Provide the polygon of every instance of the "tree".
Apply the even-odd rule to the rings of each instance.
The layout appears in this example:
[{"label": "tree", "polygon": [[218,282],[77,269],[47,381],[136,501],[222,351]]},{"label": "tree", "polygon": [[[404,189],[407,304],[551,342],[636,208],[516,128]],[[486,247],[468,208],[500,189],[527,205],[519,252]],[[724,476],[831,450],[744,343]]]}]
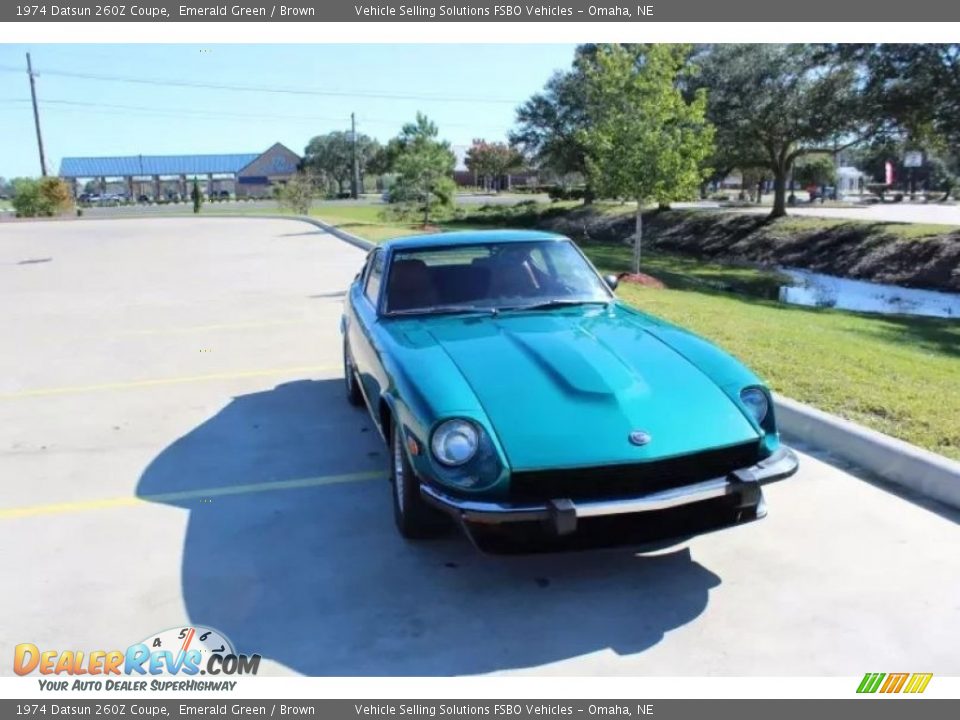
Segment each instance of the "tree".
[{"label": "tree", "polygon": [[836,168],[833,159],[828,155],[821,154],[807,156],[797,160],[793,175],[794,179],[802,187],[836,185]]},{"label": "tree", "polygon": [[[586,178],[587,172],[587,151],[583,141],[583,133],[587,128],[589,121],[585,91],[584,67],[588,64],[586,48],[578,48],[572,71],[557,72],[547,82],[542,92],[536,94],[517,109],[517,126],[509,135],[510,144],[521,151],[542,169],[548,170],[558,175],[576,174]],[[588,184],[585,194],[585,203],[591,202],[593,197],[592,188]]]},{"label": "tree", "polygon": [[598,190],[609,196],[633,199],[637,202],[634,247],[634,268],[638,273],[641,249],[643,205],[651,200],[663,203],[695,196],[705,175],[702,162],[712,152],[713,128],[706,119],[706,92],[700,89],[691,100],[685,98],[678,81],[690,69],[687,62],[691,48],[685,45],[656,44],[647,46],[602,45],[596,52],[595,65],[586,75],[590,128],[580,133],[587,154],[587,172]]},{"label": "tree", "polygon": [[[894,163],[896,177],[907,181],[912,196],[919,181],[929,189],[940,188],[946,200],[957,181],[958,167],[957,149],[960,144],[960,44],[892,44],[840,46],[837,51],[862,62],[866,79],[864,96],[873,113],[889,119],[889,124],[866,152],[870,165]],[[904,153],[909,150],[924,152],[924,165],[920,168],[900,168]],[[872,174],[879,175],[876,167],[870,167]]]},{"label": "tree", "polygon": [[902,44],[881,44],[841,46],[835,51],[863,64],[866,79],[864,96],[873,111],[891,120],[895,131],[900,137],[922,144],[941,141],[954,147],[960,144],[960,44]]},{"label": "tree", "polygon": [[[353,144],[350,133],[345,131],[334,131],[327,134],[313,137],[306,146],[304,154],[304,165],[315,178],[328,178],[335,182],[339,193],[344,193],[352,181],[353,165]],[[379,148],[377,141],[363,134],[358,133],[356,143],[357,158],[361,179],[361,183],[371,159],[375,157]]]},{"label": "tree", "polygon": [[40,179],[26,178],[17,178],[12,181],[13,193],[12,203],[18,216],[22,217],[55,216],[70,209],[73,205],[73,199],[70,189],[62,179],[55,177],[45,177]]},{"label": "tree", "polygon": [[402,212],[406,210],[422,214],[424,225],[428,225],[432,213],[438,209],[452,206],[455,187],[452,176],[456,161],[455,156],[447,142],[438,140],[438,127],[421,113],[417,113],[416,120],[404,126],[399,136],[391,141],[387,151],[393,154],[392,170],[398,174],[397,181],[391,189],[390,202],[398,206]]},{"label": "tree", "polygon": [[708,117],[718,130],[717,143],[727,158],[742,170],[754,167],[768,168],[774,179],[774,201],[771,218],[786,215],[786,184],[795,161],[806,154],[835,153],[857,144],[876,133],[884,120],[868,110],[860,80],[860,64],[853,58],[825,46],[807,45],[785,45],[725,44],[712,46],[700,57],[701,72],[694,85],[708,90]]},{"label": "tree", "polygon": [[193,204],[193,212],[198,215],[203,201],[203,196],[199,187],[198,181],[194,179],[191,193],[191,197]]},{"label": "tree", "polygon": [[516,150],[501,142],[490,143],[482,139],[475,139],[466,154],[465,163],[468,169],[484,180],[484,188],[500,190],[499,179],[523,166],[523,156]]},{"label": "tree", "polygon": [[281,207],[292,210],[296,214],[305,215],[309,213],[312,201],[317,195],[316,179],[306,172],[300,171],[277,190],[277,199]]}]

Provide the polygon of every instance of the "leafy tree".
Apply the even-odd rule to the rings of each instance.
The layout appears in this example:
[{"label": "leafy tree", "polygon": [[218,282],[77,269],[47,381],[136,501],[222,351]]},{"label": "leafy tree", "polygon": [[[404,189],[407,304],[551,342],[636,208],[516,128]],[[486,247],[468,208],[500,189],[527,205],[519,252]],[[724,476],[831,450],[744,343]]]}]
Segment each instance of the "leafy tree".
[{"label": "leafy tree", "polygon": [[309,213],[311,204],[317,193],[316,181],[309,173],[300,171],[283,185],[278,188],[276,194],[280,206],[292,210],[295,214],[305,215]]},{"label": "leafy tree", "polygon": [[[874,177],[882,177],[882,172],[877,170],[888,162],[893,163],[897,185],[913,194],[919,182],[929,190],[939,189],[948,197],[956,184],[959,168],[957,150],[960,145],[960,44],[891,44],[839,46],[836,51],[861,62],[866,79],[864,94],[871,111],[889,120],[889,124],[866,151],[866,160]],[[904,168],[900,165],[907,150],[923,151],[925,164],[919,168]]]},{"label": "leafy tree", "polygon": [[[312,175],[318,178],[328,178],[335,182],[341,194],[351,185],[353,170],[353,144],[350,133],[345,131],[334,131],[327,134],[313,137],[307,144],[304,154],[304,165]],[[375,157],[379,148],[377,141],[363,134],[358,133],[356,142],[358,163],[361,179],[361,185],[371,159]]]},{"label": "leafy tree", "polygon": [[73,198],[70,189],[62,179],[55,177],[45,177],[40,179],[26,178],[17,178],[12,181],[13,191],[13,198],[12,203],[18,216],[22,217],[55,216],[70,209],[73,205]]},{"label": "leafy tree", "polygon": [[523,166],[523,156],[516,150],[501,142],[490,143],[482,139],[475,139],[466,154],[465,163],[467,168],[483,179],[485,188],[496,186],[495,189],[500,189],[498,184],[500,178]]},{"label": "leafy tree", "polygon": [[903,138],[922,144],[942,142],[955,147],[960,143],[960,44],[901,44],[894,43],[867,45],[840,46],[836,52],[863,63],[866,79],[864,96],[872,111],[892,121],[894,130]]},{"label": "leafy tree", "polygon": [[[587,149],[584,144],[584,132],[588,127],[590,115],[586,96],[585,69],[590,63],[590,50],[585,46],[578,48],[572,70],[555,73],[547,82],[543,90],[533,96],[517,109],[517,127],[509,134],[509,141],[542,169],[561,176],[574,174],[587,177]],[[585,202],[589,203],[594,195],[588,183]]]},{"label": "leafy tree", "polygon": [[691,100],[685,98],[678,81],[688,70],[689,45],[655,44],[647,46],[602,46],[597,49],[594,66],[585,73],[590,125],[579,134],[587,154],[587,171],[598,190],[611,197],[628,198],[637,201],[634,263],[635,271],[639,271],[642,233],[642,208],[650,199],[662,203],[695,196],[704,177],[703,162],[713,149],[713,128],[706,119],[706,92],[700,89]]},{"label": "leafy tree", "polygon": [[387,147],[377,143],[367,159],[365,170],[367,174],[378,175],[383,175],[391,172],[392,167],[392,163],[395,159],[388,151]]},{"label": "leafy tree", "polygon": [[795,181],[802,187],[836,185],[836,166],[831,156],[822,155],[812,155],[801,158],[796,162],[793,175]]},{"label": "leafy tree", "polygon": [[742,169],[754,167],[769,169],[774,179],[774,201],[771,217],[786,215],[786,184],[795,161],[804,155],[829,152],[834,153],[857,144],[877,132],[884,119],[869,111],[860,79],[860,64],[853,58],[824,46],[808,45],[786,45],[725,44],[710,46],[700,58],[702,72],[693,84],[708,91],[708,117],[718,129],[717,142],[727,160]]},{"label": "leafy tree", "polygon": [[455,165],[455,156],[447,142],[438,140],[438,127],[422,113],[417,113],[416,120],[404,126],[399,136],[388,145],[388,152],[393,153],[392,170],[398,174],[397,180],[391,189],[390,198],[391,203],[397,205],[401,213],[413,211],[422,216],[424,225],[429,224],[431,215],[440,209],[452,207],[455,188],[452,178]]}]

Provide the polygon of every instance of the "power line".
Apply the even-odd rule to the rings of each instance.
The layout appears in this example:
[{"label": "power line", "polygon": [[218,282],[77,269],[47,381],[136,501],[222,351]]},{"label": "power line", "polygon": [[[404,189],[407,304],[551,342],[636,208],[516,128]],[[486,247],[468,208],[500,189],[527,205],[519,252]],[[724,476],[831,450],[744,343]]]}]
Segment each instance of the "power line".
[{"label": "power line", "polygon": [[[84,80],[118,82],[147,85],[245,92],[255,92],[296,95],[403,100],[504,104],[517,105],[520,101],[511,99],[405,93],[387,93],[356,91],[351,92],[305,88],[213,83],[145,78],[117,75],[108,75],[59,70],[44,70],[41,74]],[[0,71],[19,72],[23,69],[0,65]]]},{"label": "power line", "polygon": [[[145,116],[170,117],[194,116],[203,119],[260,119],[283,120],[301,122],[313,122],[317,121],[343,123],[347,123],[347,116],[288,115],[284,114],[238,113],[192,109],[165,108],[133,105],[100,103],[55,99],[43,99],[38,101],[40,105],[52,110],[67,110],[72,107],[89,108],[92,114],[104,114],[115,115],[114,109],[140,114]],[[362,116],[357,119],[369,124],[388,125],[397,125],[397,119],[377,118]],[[0,98],[0,103],[28,103],[32,101],[28,98]],[[444,123],[444,127],[466,127],[477,128],[476,124]],[[510,128],[507,126],[491,126],[486,129],[502,131]]]}]

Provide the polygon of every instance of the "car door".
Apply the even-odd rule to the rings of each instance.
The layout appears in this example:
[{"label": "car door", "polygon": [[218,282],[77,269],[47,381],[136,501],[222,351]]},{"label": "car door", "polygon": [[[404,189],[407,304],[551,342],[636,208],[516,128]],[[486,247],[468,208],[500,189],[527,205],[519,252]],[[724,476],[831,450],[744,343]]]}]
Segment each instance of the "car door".
[{"label": "car door", "polygon": [[376,412],[382,385],[385,381],[384,372],[376,337],[378,330],[378,321],[377,311],[384,272],[385,251],[378,248],[373,253],[368,262],[367,268],[360,282],[355,284],[352,290],[351,305],[354,315],[353,321],[348,320],[346,331],[353,360],[358,372],[362,391],[377,421]]}]

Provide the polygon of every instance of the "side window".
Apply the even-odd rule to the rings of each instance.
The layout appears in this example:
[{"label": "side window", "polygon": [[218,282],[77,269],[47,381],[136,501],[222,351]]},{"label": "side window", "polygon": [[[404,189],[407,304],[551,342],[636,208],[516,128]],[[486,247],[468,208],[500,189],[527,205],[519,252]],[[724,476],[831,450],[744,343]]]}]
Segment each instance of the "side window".
[{"label": "side window", "polygon": [[384,258],[384,254],[381,250],[377,250],[371,260],[369,269],[367,275],[364,291],[367,297],[374,306],[377,306],[382,278]]},{"label": "side window", "polygon": [[370,251],[365,258],[362,268],[356,276],[355,281],[359,282],[361,287],[363,287],[365,283],[372,260],[375,251]]}]

